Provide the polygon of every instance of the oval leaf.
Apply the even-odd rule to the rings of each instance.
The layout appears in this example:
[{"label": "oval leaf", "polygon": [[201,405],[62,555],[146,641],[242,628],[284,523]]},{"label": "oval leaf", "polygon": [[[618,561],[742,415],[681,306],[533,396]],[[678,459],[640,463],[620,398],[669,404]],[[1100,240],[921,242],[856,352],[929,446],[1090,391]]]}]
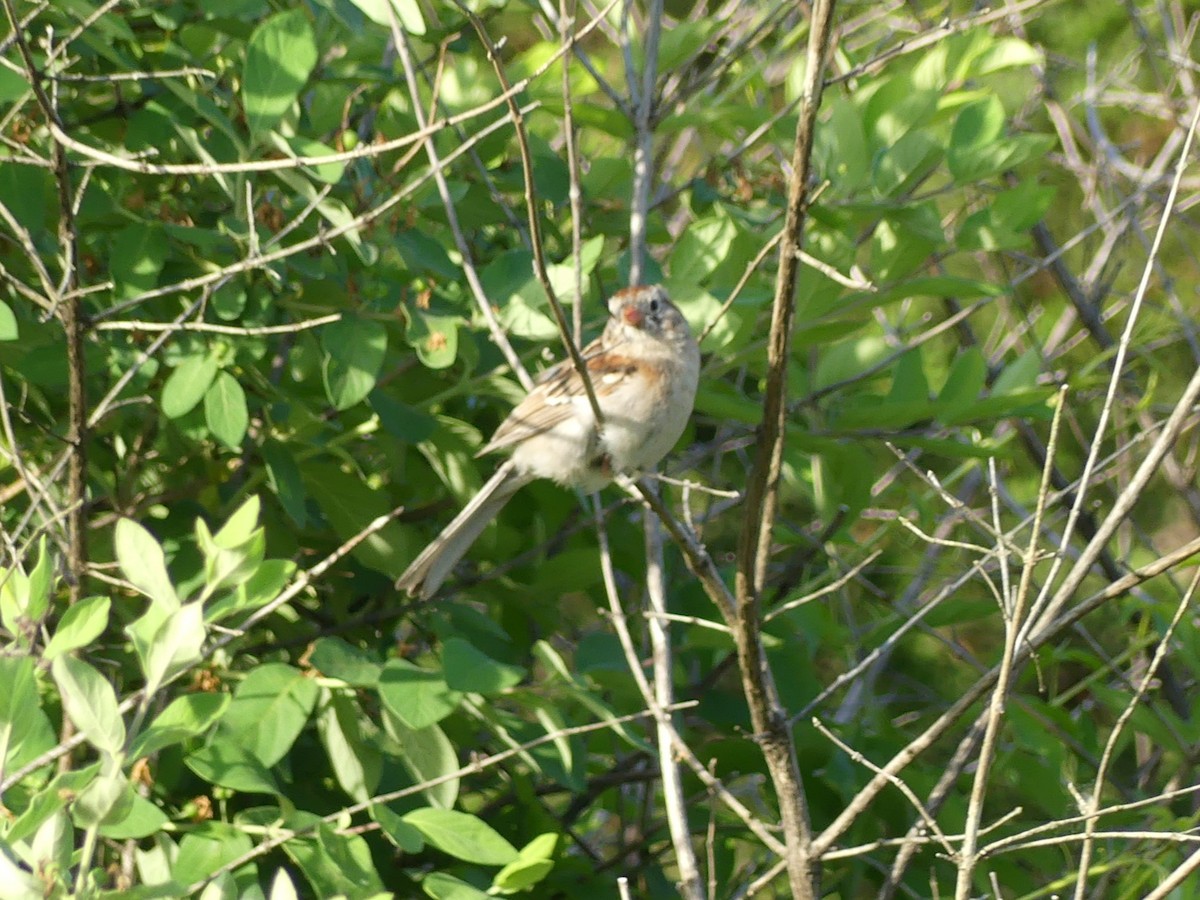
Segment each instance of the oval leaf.
[{"label": "oval leaf", "polygon": [[250,132],[257,134],[272,128],[289,108],[308,79],[317,61],[318,52],[313,32],[306,13],[302,8],[274,15],[254,30],[247,45],[242,86],[242,99]]},{"label": "oval leaf", "polygon": [[153,536],[141,525],[129,519],[121,519],[116,525],[115,546],[118,561],[125,578],[169,613],[179,606],[179,600],[168,576],[162,549]]},{"label": "oval leaf", "polygon": [[164,413],[168,418],[179,418],[192,410],[205,395],[218,371],[218,364],[212,356],[205,354],[188,357],[173,371],[163,386],[161,398],[161,406]]},{"label": "oval leaf", "polygon": [[524,671],[519,667],[504,664],[492,659],[462,638],[452,637],[445,641],[443,649],[443,663],[447,685],[454,690],[484,694],[494,694],[501,693],[517,685],[524,676]]},{"label": "oval leaf", "polygon": [[430,807],[411,811],[402,817],[404,821],[418,829],[429,843],[450,855],[465,861],[483,865],[506,865],[519,857],[516,848],[478,817],[457,811]]},{"label": "oval leaf", "polygon": [[9,306],[4,302],[0,300],[0,341],[11,341],[19,339],[19,332],[17,322],[14,314]]},{"label": "oval leaf", "polygon": [[247,431],[249,420],[245,394],[237,380],[227,372],[223,371],[217,374],[212,384],[204,396],[205,414],[207,425],[214,436],[232,450],[239,449]]},{"label": "oval leaf", "polygon": [[63,616],[51,640],[44,651],[44,658],[50,659],[75,649],[86,646],[103,632],[107,625],[110,606],[110,598],[101,596],[92,596],[83,599],[69,608]]},{"label": "oval leaf", "polygon": [[387,334],[382,324],[368,320],[346,317],[323,328],[320,339],[325,352],[322,366],[327,397],[336,409],[344,410],[364,400],[374,387],[387,347]]},{"label": "oval leaf", "polygon": [[61,693],[64,706],[72,721],[93,745],[113,755],[119,753],[124,743],[126,733],[124,723],[120,715],[115,692],[112,686],[96,669],[86,662],[69,656],[60,656],[52,661],[52,673]]},{"label": "oval leaf", "polygon": [[384,667],[380,676],[379,689],[383,704],[410,728],[418,730],[435,723],[449,715],[459,704],[461,695],[449,687],[441,673],[420,668],[402,659],[392,658]]}]

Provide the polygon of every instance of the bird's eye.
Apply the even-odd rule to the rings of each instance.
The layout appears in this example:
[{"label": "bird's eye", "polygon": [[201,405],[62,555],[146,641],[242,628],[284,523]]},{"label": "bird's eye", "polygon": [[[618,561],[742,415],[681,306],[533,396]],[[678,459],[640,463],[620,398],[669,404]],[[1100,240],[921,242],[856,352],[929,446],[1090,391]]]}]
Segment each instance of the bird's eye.
[{"label": "bird's eye", "polygon": [[660,309],[660,304],[657,298],[650,299],[649,308],[651,312],[656,312]]}]

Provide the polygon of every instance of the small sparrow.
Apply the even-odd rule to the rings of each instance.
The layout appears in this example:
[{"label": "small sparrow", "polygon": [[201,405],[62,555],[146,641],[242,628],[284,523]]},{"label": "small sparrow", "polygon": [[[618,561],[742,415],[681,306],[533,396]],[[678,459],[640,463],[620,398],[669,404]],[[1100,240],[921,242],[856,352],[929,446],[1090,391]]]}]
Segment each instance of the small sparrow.
[{"label": "small sparrow", "polygon": [[506,449],[511,455],[459,514],[413,562],[397,582],[397,587],[423,599],[431,597],[484,529],[516,491],[534,479],[543,478],[588,492],[599,490],[616,475],[652,469],[677,442],[693,409],[700,367],[699,348],[687,322],[661,286],[637,286],[618,291],[608,302],[611,317],[601,335],[581,352],[603,419],[598,426],[581,377],[569,358],[543,372],[533,390],[510,413],[478,455]]}]

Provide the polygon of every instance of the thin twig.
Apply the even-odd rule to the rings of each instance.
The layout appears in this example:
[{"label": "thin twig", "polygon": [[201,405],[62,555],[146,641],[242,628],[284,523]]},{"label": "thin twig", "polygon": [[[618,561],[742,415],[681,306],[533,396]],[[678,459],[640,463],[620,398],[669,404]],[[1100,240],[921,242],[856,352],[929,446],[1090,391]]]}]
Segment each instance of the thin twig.
[{"label": "thin twig", "polygon": [[1075,900],[1083,900],[1086,892],[1087,876],[1090,869],[1099,817],[1100,802],[1108,772],[1118,742],[1127,723],[1141,703],[1155,679],[1168,651],[1171,639],[1178,624],[1190,606],[1200,582],[1200,568],[1198,568],[1176,607],[1175,613],[1165,629],[1152,658],[1136,688],[1107,738],[1092,790],[1088,798],[1084,831],[1074,895]]},{"label": "thin twig", "polygon": [[[1200,119],[1200,103],[1194,111],[1183,146],[1179,154],[1175,173],[1149,255],[1127,316],[1126,326],[1119,340],[1105,397],[1086,459],[1076,495],[1063,530],[1063,543],[1070,541],[1084,506],[1084,502],[1115,401],[1138,315],[1149,287],[1154,267],[1178,193],[1179,185],[1189,161],[1191,147]],[[1052,587],[1063,563],[1063,557],[1056,558],[1031,611],[1037,622],[1045,621],[1054,616],[1083,580],[1100,550],[1107,545],[1109,537],[1128,512],[1161,461],[1178,431],[1167,427],[1155,446],[1162,451],[1154,455],[1154,468],[1144,465],[1139,468],[1136,491],[1133,484],[1123,492],[1076,564],[1056,590]],[[1200,393],[1200,380],[1194,377],[1184,394],[1184,398]],[[1178,404],[1171,420],[1182,411]]]},{"label": "thin twig", "polygon": [[[1008,693],[1012,682],[1014,659],[1027,605],[1032,577],[1037,558],[1042,522],[1051,485],[1051,476],[1066,399],[1065,387],[1059,394],[1052,423],[1045,463],[1027,549],[1023,560],[1020,583],[1015,596],[1006,596],[1001,610],[1005,626],[1005,639],[998,676],[992,694],[969,800],[963,843],[959,852],[956,882],[956,899],[966,900],[970,897],[972,879],[977,859],[978,840],[987,785]],[[997,547],[1004,560],[1006,543],[997,526]]]},{"label": "thin twig", "polygon": [[[58,200],[58,236],[61,276],[54,294],[51,312],[56,312],[61,320],[66,340],[67,368],[67,425],[65,438],[69,454],[67,484],[68,533],[67,580],[71,603],[83,598],[87,569],[87,451],[88,439],[86,385],[86,366],[83,343],[86,324],[79,300],[57,301],[75,290],[79,275],[79,252],[76,225],[72,165],[62,144],[56,141],[52,149],[53,170]],[[61,130],[61,121],[55,101],[47,91],[42,70],[36,65],[11,0],[2,1],[35,98],[45,120]]]},{"label": "thin twig", "polygon": [[460,0],[454,0],[461,12],[468,18],[485,48],[497,78],[508,97],[507,103],[517,139],[522,168],[531,247],[535,274],[551,307],[564,347],[582,381],[597,427],[603,427],[604,417],[596,396],[588,369],[551,282],[546,264],[539,212],[537,206],[532,157],[521,111],[515,101],[509,94],[509,81],[499,58],[499,50],[491,40],[481,19]]},{"label": "thin twig", "polygon": [[342,320],[342,313],[334,313],[289,324],[269,326],[228,326],[205,322],[154,322],[130,320],[98,323],[94,328],[98,331],[137,331],[149,333],[172,332],[194,332],[253,337],[296,333]]},{"label": "thin twig", "polygon": [[757,450],[747,483],[744,519],[736,555],[734,635],[739,667],[755,733],[771,775],[788,846],[787,865],[790,888],[795,898],[814,898],[820,895],[818,858],[812,853],[812,837],[806,798],[787,717],[779,701],[761,635],[761,597],[771,550],[787,425],[787,377],[801,243],[805,223],[814,136],[832,30],[834,0],[818,0],[812,5],[806,66],[788,189],[788,195],[768,344],[768,374]]}]

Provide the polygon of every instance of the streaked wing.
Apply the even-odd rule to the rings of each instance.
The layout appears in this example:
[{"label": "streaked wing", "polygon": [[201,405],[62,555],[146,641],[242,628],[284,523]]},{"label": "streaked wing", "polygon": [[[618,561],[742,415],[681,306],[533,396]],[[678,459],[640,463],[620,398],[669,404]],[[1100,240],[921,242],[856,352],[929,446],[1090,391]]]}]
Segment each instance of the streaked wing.
[{"label": "streaked wing", "polygon": [[[576,414],[575,402],[586,395],[583,384],[570,359],[559,362],[543,373],[534,389],[521,403],[517,405],[497,429],[491,439],[476,455],[481,455],[511,447],[530,437],[550,430]],[[636,367],[631,359],[604,350],[598,340],[584,348],[583,354],[594,390],[600,395],[611,391],[634,374]]]},{"label": "streaked wing", "polygon": [[563,377],[537,385],[523,401],[515,407],[497,429],[488,443],[478,451],[477,456],[508,448],[534,435],[550,430],[574,414],[571,396],[565,394],[560,387],[564,380],[573,379],[578,381],[578,377],[572,369]]}]

